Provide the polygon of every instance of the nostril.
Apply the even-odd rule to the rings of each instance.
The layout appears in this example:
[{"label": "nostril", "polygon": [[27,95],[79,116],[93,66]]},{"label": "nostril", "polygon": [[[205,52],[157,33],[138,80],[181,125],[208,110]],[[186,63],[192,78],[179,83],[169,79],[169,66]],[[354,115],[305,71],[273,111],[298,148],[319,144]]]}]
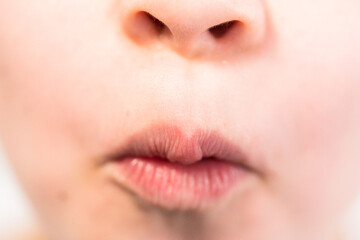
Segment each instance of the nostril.
[{"label": "nostril", "polygon": [[208,30],[213,37],[219,39],[224,37],[236,26],[234,25],[239,25],[239,21],[233,20],[234,21],[230,21],[222,23],[218,25],[216,25],[208,29]]},{"label": "nostril", "polygon": [[153,42],[160,37],[171,36],[171,33],[168,27],[164,23],[154,16],[149,13],[145,11],[139,11],[131,14],[124,24],[124,29],[126,33],[130,36],[132,40],[138,43],[149,43]]},{"label": "nostril", "polygon": [[145,15],[144,17],[148,19],[148,21],[153,27],[158,34],[161,34],[165,31],[163,30],[167,30],[167,26],[162,22],[158,19],[149,13],[145,12],[141,13]]},{"label": "nostril", "polygon": [[162,34],[170,33],[170,31],[168,27],[161,21],[154,16],[149,13],[144,11],[139,11],[141,12],[136,13],[133,20],[137,26],[133,29],[138,31],[138,34],[141,34],[149,36],[154,36],[154,35],[158,36]]}]

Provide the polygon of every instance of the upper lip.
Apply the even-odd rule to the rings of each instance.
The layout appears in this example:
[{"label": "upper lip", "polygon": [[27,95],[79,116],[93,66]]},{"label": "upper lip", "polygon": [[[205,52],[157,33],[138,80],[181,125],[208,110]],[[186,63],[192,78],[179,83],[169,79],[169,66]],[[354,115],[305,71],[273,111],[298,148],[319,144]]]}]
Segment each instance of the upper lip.
[{"label": "upper lip", "polygon": [[179,127],[171,125],[159,125],[150,127],[138,132],[126,139],[125,143],[116,148],[109,154],[108,159],[113,160],[119,160],[130,157],[155,157],[165,159],[172,162],[176,162],[180,164],[191,164],[207,158],[231,162],[253,172],[257,172],[249,162],[248,158],[240,147],[226,139],[220,132],[209,129],[198,129],[191,131],[185,131]]}]

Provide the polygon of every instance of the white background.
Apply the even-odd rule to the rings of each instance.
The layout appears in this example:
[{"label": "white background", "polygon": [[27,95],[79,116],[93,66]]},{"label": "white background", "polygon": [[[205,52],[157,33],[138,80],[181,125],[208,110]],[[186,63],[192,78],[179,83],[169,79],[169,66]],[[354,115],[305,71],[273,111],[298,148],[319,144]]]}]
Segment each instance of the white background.
[{"label": "white background", "polygon": [[3,234],[17,233],[20,229],[24,229],[31,228],[35,222],[35,218],[32,210],[29,203],[26,198],[19,185],[10,167],[5,159],[6,158],[2,150],[3,150],[0,143],[0,239]]},{"label": "white background", "polygon": [[[30,205],[20,187],[9,165],[6,160],[6,157],[0,144],[0,218],[0,236],[4,233],[15,232],[22,229],[31,227],[35,221],[35,217]],[[345,226],[348,230],[349,234],[349,239],[354,240],[360,240],[360,193],[359,195],[359,199],[350,210],[350,213]]]}]

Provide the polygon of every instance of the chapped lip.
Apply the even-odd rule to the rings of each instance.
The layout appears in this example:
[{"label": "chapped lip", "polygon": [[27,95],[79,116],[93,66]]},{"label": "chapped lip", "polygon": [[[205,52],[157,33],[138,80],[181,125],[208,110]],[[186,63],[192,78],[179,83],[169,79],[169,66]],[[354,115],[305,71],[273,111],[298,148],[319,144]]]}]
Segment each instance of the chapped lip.
[{"label": "chapped lip", "polygon": [[240,147],[226,139],[223,135],[216,131],[201,128],[185,132],[181,127],[170,125],[160,125],[150,127],[127,138],[123,144],[111,152],[106,161],[111,170],[112,181],[131,192],[139,199],[152,204],[169,209],[199,209],[210,205],[220,199],[237,186],[246,186],[247,180],[251,175],[255,176],[261,174],[256,168],[249,164],[249,160]]},{"label": "chapped lip", "polygon": [[260,173],[250,162],[247,156],[239,146],[229,140],[219,132],[215,130],[203,129],[200,128],[193,131],[184,131],[179,127],[171,125],[159,125],[147,128],[129,137],[126,142],[112,150],[107,157],[108,160],[113,160],[120,161],[125,158],[134,157],[161,158],[170,162],[182,164],[192,164],[210,158],[220,161],[227,161],[238,165],[249,171],[256,173]]}]

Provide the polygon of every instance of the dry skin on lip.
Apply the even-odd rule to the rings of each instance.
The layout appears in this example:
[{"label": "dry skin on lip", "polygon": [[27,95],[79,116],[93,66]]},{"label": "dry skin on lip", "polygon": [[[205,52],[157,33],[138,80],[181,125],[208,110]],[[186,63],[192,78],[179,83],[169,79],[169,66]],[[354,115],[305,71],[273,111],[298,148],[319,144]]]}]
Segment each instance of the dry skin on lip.
[{"label": "dry skin on lip", "polygon": [[220,160],[232,162],[243,165],[248,168],[259,168],[259,171],[262,170],[258,162],[253,162],[254,160],[247,157],[244,151],[239,144],[231,141],[218,131],[204,128],[199,128],[195,130],[187,130],[186,127],[174,125],[167,123],[162,124],[158,123],[147,127],[138,131],[129,137],[126,142],[114,147],[109,155],[108,159],[119,159],[127,157],[157,157],[165,159],[172,162],[178,162],[184,164],[191,164],[206,158],[215,158]]},{"label": "dry skin on lip", "polygon": [[221,133],[207,129],[199,129],[186,132],[186,128],[168,124],[163,124],[149,127],[138,132],[121,145],[120,150],[117,146],[105,164],[110,163],[112,167],[117,167],[116,171],[112,171],[114,178],[122,188],[127,188],[142,198],[155,206],[173,209],[193,210],[208,207],[226,196],[235,185],[244,185],[249,174],[259,174],[261,169],[254,169],[245,164],[252,164],[252,159],[248,159],[240,146],[228,141]]},{"label": "dry skin on lip", "polygon": [[[333,240],[348,208],[360,191],[360,68],[360,1],[322,0],[241,0],[184,0],[178,1],[156,0],[68,0],[58,1],[36,0],[0,0],[0,137],[9,160],[51,240],[146,239],[150,236],[156,240],[183,239],[214,240]],[[138,202],[149,203],[153,199],[143,192],[156,189],[147,184],[136,190],[131,183],[113,184],[124,177],[108,154],[140,155],[156,154],[178,162],[192,163],[202,157],[196,143],[204,148],[201,152],[209,157],[213,154],[232,163],[240,162],[259,172],[249,174],[253,180],[242,189],[242,180],[224,197],[217,198],[214,205],[189,211],[182,209],[167,209],[159,204],[143,204],[140,208]],[[166,141],[157,136],[152,140],[162,142],[158,145],[135,140],[138,150],[128,144],[147,129],[162,124],[176,126],[181,132],[164,131],[165,139],[175,135],[174,140]],[[184,200],[189,207],[188,197],[195,192],[183,181],[171,207]],[[215,131],[226,144],[223,153],[219,144],[211,145],[206,135]],[[156,32],[159,22],[137,16],[143,11],[162,22],[162,33]],[[210,30],[230,21],[238,21],[229,29],[220,27],[217,37]],[[190,181],[188,185],[200,186],[198,181]],[[197,135],[198,128],[210,130]],[[117,179],[109,169],[117,172]],[[149,182],[158,180],[149,177]]]},{"label": "dry skin on lip", "polygon": [[185,210],[205,208],[206,206],[214,203],[227,194],[236,183],[243,184],[248,180],[250,172],[238,165],[213,159],[202,160],[193,164],[185,165],[155,158],[126,158],[112,164],[116,169],[112,170],[114,180],[126,187],[154,205],[170,209],[181,209]]}]

